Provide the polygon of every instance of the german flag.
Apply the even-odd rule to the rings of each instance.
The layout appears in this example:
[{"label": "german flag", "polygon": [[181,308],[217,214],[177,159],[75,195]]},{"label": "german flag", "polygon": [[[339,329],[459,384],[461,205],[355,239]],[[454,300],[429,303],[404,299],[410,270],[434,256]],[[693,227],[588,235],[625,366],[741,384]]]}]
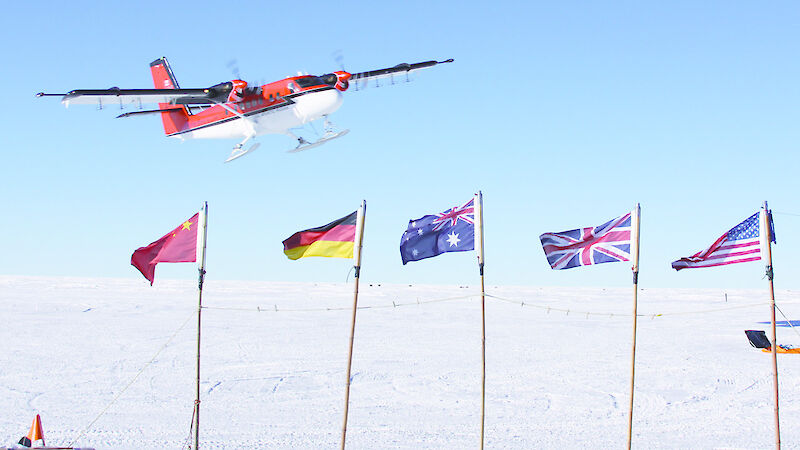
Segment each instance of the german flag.
[{"label": "german flag", "polygon": [[288,258],[292,260],[313,256],[343,258],[353,258],[357,210],[347,216],[320,227],[299,231],[283,241],[284,251]]}]

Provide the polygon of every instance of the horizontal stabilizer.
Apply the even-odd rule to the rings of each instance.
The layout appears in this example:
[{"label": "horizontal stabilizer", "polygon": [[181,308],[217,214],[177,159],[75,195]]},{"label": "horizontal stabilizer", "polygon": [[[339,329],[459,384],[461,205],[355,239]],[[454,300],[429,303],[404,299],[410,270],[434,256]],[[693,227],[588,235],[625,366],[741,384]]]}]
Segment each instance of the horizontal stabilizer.
[{"label": "horizontal stabilizer", "polygon": [[183,107],[175,107],[173,108],[169,108],[153,110],[134,111],[121,114],[116,117],[117,118],[129,117],[139,115],[143,115],[156,114],[165,112],[173,110],[183,110]]}]

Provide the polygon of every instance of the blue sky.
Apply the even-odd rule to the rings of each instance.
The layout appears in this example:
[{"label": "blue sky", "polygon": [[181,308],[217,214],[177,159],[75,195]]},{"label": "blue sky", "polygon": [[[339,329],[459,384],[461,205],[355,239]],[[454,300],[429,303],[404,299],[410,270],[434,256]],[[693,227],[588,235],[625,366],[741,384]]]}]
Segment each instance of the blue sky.
[{"label": "blue sky", "polygon": [[[362,281],[373,283],[477,284],[475,253],[454,253],[402,266],[397,246],[409,220],[465,202],[479,189],[484,193],[486,232],[486,277],[488,285],[627,286],[631,281],[629,264],[612,264],[562,271],[550,270],[537,239],[540,233],[601,224],[642,204],[641,287],[764,288],[761,263],[675,273],[669,262],[700,250],[769,201],[774,211],[779,245],[773,247],[777,288],[798,288],[800,208],[798,197],[798,107],[800,100],[797,26],[800,8],[796,2],[581,2],[335,3],[306,1],[267,5],[261,2],[139,2],[134,6],[88,2],[15,4],[0,18],[4,54],[3,163],[0,167],[5,204],[0,274],[105,277],[141,277],[129,263],[131,251],[160,237],[209,202],[208,266],[209,279],[284,281],[344,281],[349,261],[312,258],[291,262],[283,256],[281,241],[296,231],[323,224],[354,211],[363,198],[368,202]],[[227,64],[234,58],[245,80],[264,83],[305,71],[316,75],[339,69],[338,53],[346,69],[355,72],[426,60],[454,58],[456,62],[417,73],[411,82],[346,93],[343,106],[331,119],[350,135],[298,155],[285,153],[294,143],[284,136],[262,136],[260,150],[233,163],[222,164],[235,141],[215,140],[180,141],[164,137],[158,117],[115,119],[118,110],[76,105],[66,110],[56,99],[36,99],[34,93],[110,87],[151,87],[148,62],[166,55],[182,87],[204,87],[234,78]],[[160,264],[155,278],[194,278],[197,272],[188,264]]]}]

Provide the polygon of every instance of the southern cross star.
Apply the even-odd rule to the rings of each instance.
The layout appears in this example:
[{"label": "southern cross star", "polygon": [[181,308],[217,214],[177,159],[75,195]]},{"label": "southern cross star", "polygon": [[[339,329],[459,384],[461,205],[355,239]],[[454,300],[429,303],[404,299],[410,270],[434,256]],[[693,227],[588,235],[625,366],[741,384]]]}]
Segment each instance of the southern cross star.
[{"label": "southern cross star", "polygon": [[447,235],[448,237],[447,241],[450,245],[452,247],[456,246],[457,248],[458,243],[460,240],[457,233],[453,232]]}]

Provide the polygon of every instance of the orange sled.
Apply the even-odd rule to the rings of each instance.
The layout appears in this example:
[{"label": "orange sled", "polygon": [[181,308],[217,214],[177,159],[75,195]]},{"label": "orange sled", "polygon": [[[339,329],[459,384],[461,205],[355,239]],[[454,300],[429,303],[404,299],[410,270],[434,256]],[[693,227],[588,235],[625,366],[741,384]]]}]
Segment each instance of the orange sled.
[{"label": "orange sled", "polygon": [[[756,348],[760,348],[764,352],[772,353],[771,343],[763,330],[744,330],[747,336],[751,345]],[[775,353],[800,354],[800,349],[782,345],[778,345]]]}]

